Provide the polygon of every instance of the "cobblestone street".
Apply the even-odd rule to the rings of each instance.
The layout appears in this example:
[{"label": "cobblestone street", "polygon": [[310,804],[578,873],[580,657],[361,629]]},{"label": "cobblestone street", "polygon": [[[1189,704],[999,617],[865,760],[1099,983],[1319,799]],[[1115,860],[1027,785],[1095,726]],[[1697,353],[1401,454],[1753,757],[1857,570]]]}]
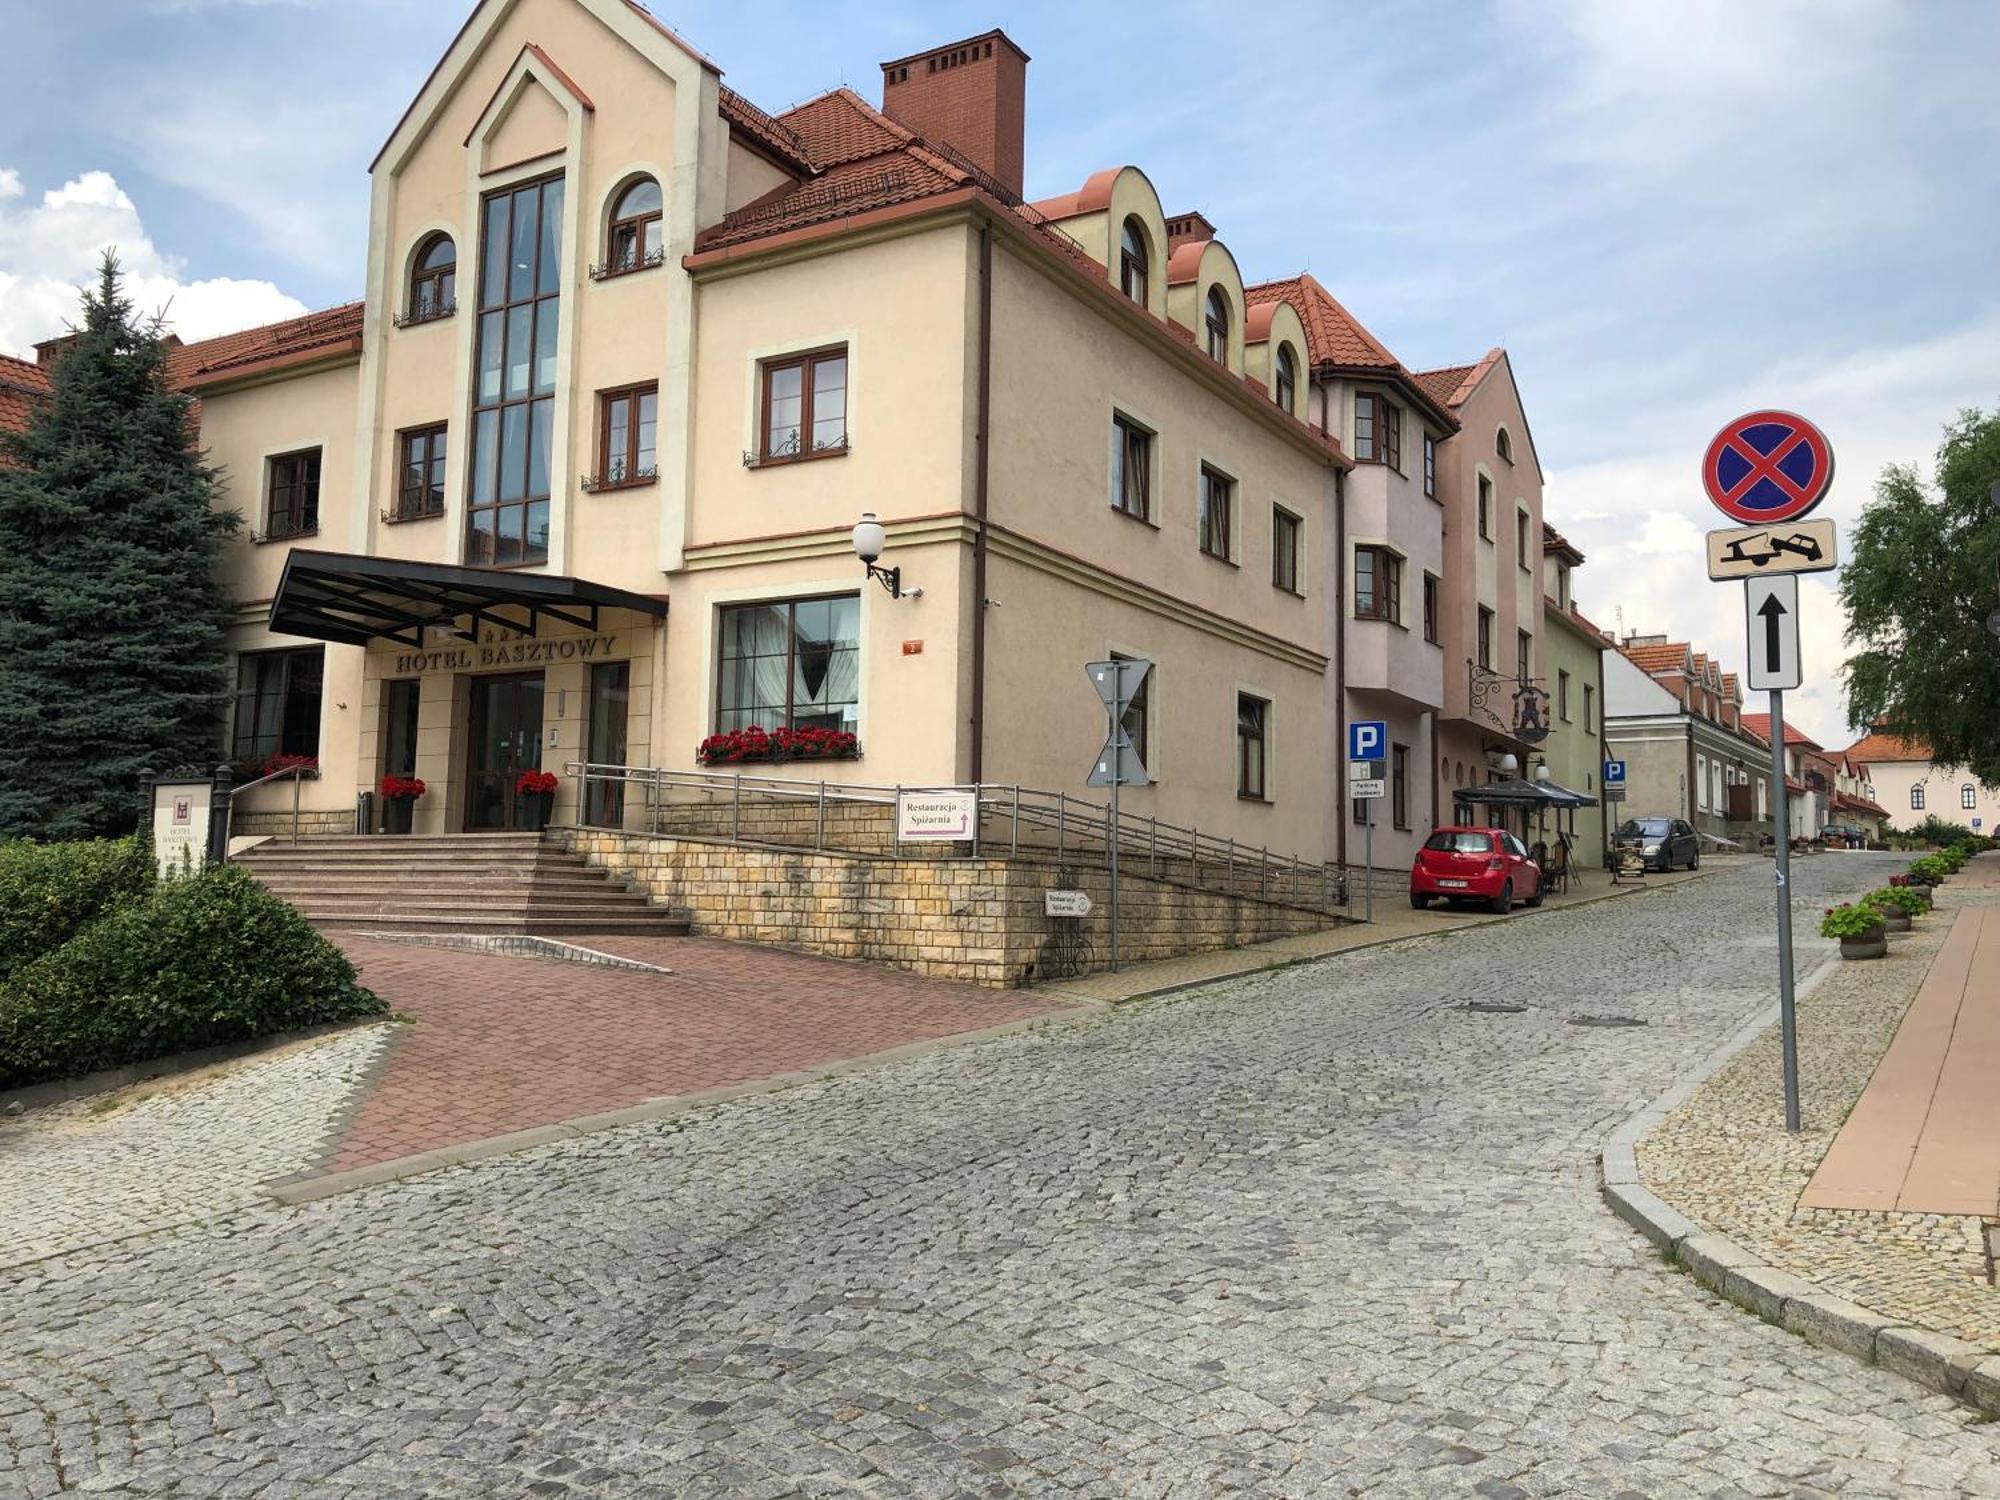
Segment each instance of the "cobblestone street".
[{"label": "cobblestone street", "polygon": [[[1606,1134],[1770,1002],[1775,948],[1765,862],[1663,890],[1293,968],[392,1185],[78,1252],[0,1275],[0,1493],[356,1496],[1187,1495],[2000,1496],[2000,1431],[1944,1398],[1761,1323],[1672,1271],[1600,1201],[1593,1158]],[[1802,974],[1831,948],[1812,933],[1825,898],[1878,885],[1895,861],[1855,855],[1794,865]],[[1472,1000],[1523,1005],[1521,1012],[1468,1012]],[[1571,1025],[1614,1016],[1646,1026]]]}]

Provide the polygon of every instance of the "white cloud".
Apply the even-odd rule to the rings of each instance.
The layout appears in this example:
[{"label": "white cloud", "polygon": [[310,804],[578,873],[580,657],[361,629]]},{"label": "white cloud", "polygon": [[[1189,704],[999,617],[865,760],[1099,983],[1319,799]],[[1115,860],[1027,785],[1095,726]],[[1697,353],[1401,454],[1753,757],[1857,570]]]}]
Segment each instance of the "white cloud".
[{"label": "white cloud", "polygon": [[140,312],[165,311],[170,329],[190,341],[299,314],[307,308],[269,281],[226,278],[187,279],[182,263],[163,254],[147,236],[134,203],[107,171],[89,171],[44,194],[30,206],[17,170],[0,168],[0,351],[26,355],[34,342],[61,334],[79,313],[79,288],[93,281],[103,249],[114,247],[126,272],[126,291]]}]

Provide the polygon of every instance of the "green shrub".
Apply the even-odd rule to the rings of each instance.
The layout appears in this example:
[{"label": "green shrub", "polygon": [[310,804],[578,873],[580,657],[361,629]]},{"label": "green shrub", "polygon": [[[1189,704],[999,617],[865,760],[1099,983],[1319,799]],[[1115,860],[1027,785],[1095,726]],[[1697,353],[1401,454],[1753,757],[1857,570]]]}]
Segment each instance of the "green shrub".
[{"label": "green shrub", "polygon": [[1870,905],[1843,904],[1826,910],[1819,929],[1821,936],[1832,938],[1851,938],[1878,935],[1884,926],[1881,914]]},{"label": "green shrub", "polygon": [[1879,910],[1890,911],[1899,911],[1914,918],[1930,909],[1923,896],[1910,886],[1896,886],[1882,889],[1870,893],[1862,899],[1866,904]]},{"label": "green shrub", "polygon": [[1928,885],[1938,884],[1950,871],[1946,863],[1937,855],[1926,855],[1913,860],[1909,867],[1909,875],[1912,881]]},{"label": "green shrub", "polygon": [[87,927],[70,941],[19,970],[0,990],[0,1087],[65,1077],[186,1050],[324,1023],[386,1013],[384,1002],[358,985],[352,964],[291,907],[259,887],[239,868],[220,866],[160,883],[149,897],[125,904]]},{"label": "green shrub", "polygon": [[0,844],[0,984],[17,969],[63,944],[88,924],[118,906],[143,897],[155,884],[151,851],[134,838],[42,844],[24,840]]}]

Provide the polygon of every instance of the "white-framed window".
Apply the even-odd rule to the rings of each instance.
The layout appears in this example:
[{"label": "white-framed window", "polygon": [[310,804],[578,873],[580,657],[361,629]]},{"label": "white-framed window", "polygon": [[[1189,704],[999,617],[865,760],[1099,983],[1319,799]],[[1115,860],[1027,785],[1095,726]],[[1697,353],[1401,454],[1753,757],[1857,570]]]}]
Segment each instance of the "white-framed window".
[{"label": "white-framed window", "polygon": [[1977,807],[1976,787],[1971,784],[1963,784],[1961,788],[1961,809],[1971,810]]},{"label": "white-framed window", "polygon": [[1705,756],[1697,755],[1695,778],[1698,810],[1707,811],[1710,804],[1708,789],[1708,764]]},{"label": "white-framed window", "polygon": [[1912,810],[1925,810],[1925,789],[1923,785],[1919,784],[1912,787],[1910,793],[1910,806]]}]

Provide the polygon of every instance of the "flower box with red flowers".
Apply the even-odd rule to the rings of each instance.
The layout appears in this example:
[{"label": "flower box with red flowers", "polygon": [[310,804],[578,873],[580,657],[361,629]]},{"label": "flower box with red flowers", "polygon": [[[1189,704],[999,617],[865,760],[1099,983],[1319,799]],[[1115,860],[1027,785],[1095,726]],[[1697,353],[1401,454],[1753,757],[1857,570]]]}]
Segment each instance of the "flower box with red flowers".
[{"label": "flower box with red flowers", "polygon": [[782,728],[772,731],[753,726],[707,737],[697,746],[697,758],[706,765],[812,760],[852,760],[860,757],[858,738],[851,732],[812,727],[798,729]]},{"label": "flower box with red flowers", "polygon": [[550,771],[529,770],[521,773],[516,782],[516,794],[521,796],[552,795],[558,788],[558,777]]},{"label": "flower box with red flowers", "polygon": [[382,777],[379,786],[379,794],[384,801],[412,800],[423,797],[427,792],[426,783],[419,778],[390,774]]}]

